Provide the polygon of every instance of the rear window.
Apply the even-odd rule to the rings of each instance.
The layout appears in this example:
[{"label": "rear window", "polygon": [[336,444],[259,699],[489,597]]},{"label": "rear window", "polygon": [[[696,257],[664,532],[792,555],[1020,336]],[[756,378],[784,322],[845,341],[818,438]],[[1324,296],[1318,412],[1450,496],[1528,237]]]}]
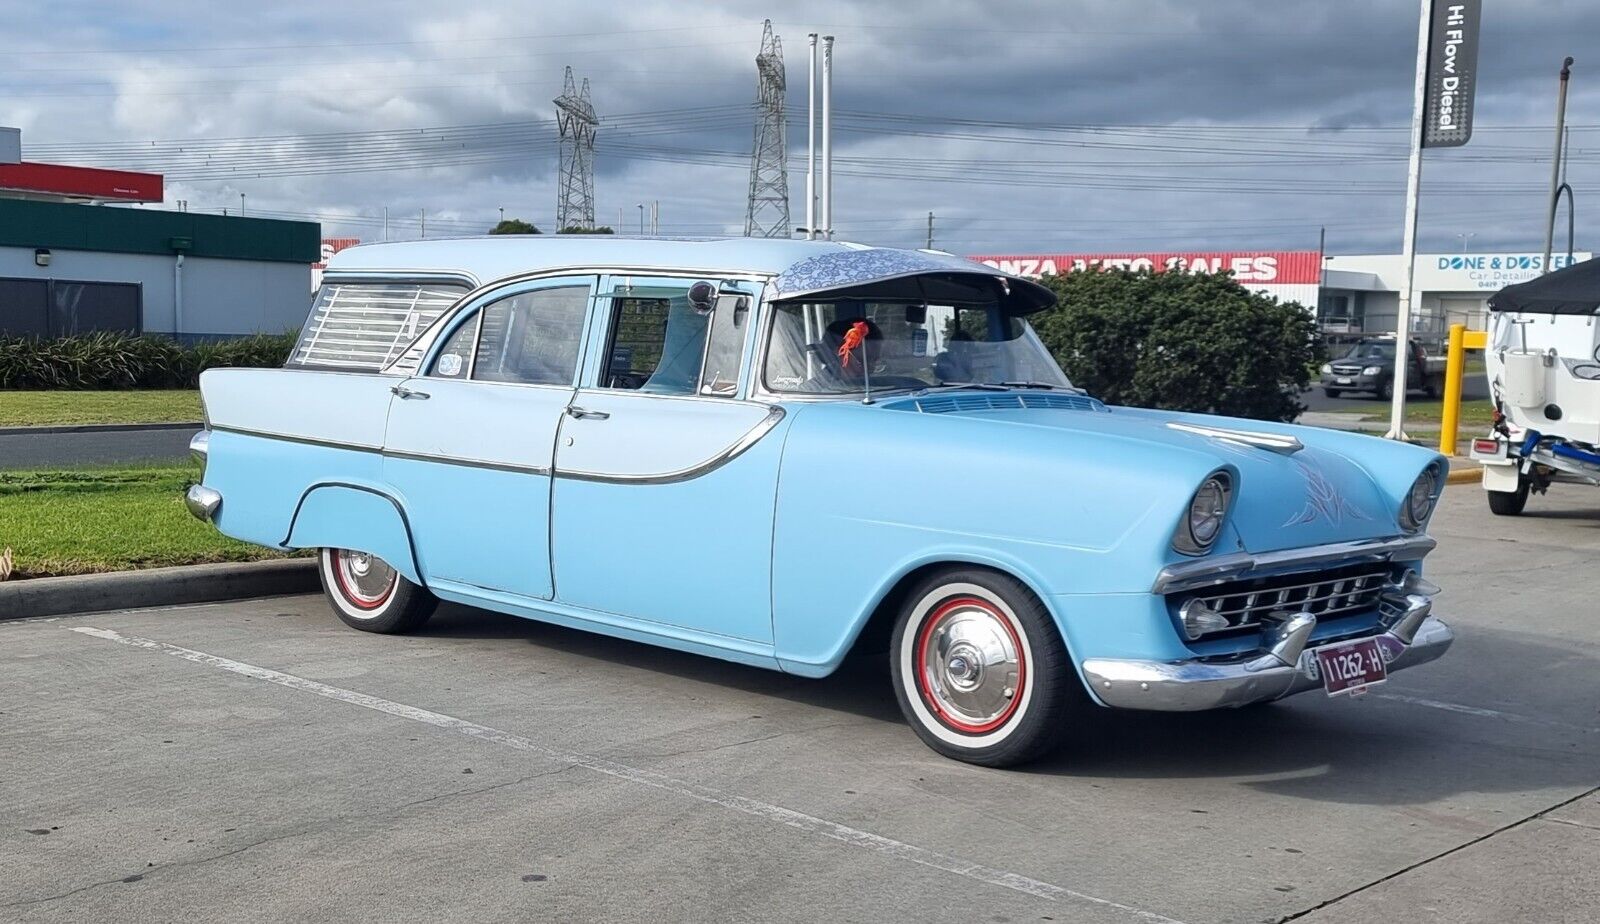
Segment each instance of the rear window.
[{"label": "rear window", "polygon": [[395,359],[402,360],[395,370],[407,374],[413,371],[420,356],[407,348],[451,305],[469,290],[465,284],[449,282],[329,281],[322,284],[288,365],[360,371],[379,371]]}]

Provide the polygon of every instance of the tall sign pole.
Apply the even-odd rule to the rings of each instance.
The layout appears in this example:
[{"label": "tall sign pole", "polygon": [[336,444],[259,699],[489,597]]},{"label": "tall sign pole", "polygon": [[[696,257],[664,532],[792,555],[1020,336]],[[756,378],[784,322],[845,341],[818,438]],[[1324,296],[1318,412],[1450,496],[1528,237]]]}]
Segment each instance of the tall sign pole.
[{"label": "tall sign pole", "polygon": [[1470,139],[1475,92],[1477,52],[1482,0],[1420,0],[1418,36],[1403,242],[1403,259],[1406,270],[1405,284],[1400,296],[1396,330],[1396,354],[1390,424],[1386,437],[1405,441],[1403,426],[1410,353],[1411,316],[1415,305],[1415,257],[1423,148],[1460,146]]},{"label": "tall sign pole", "polygon": [[809,51],[808,102],[806,205],[806,240],[815,239],[817,224],[816,218],[817,192],[816,84],[818,53],[818,33],[809,33],[808,37]]},{"label": "tall sign pole", "polygon": [[822,110],[821,131],[821,166],[820,217],[823,239],[832,241],[833,237],[832,154],[832,66],[834,37],[826,34],[823,38],[823,49],[821,87]]}]

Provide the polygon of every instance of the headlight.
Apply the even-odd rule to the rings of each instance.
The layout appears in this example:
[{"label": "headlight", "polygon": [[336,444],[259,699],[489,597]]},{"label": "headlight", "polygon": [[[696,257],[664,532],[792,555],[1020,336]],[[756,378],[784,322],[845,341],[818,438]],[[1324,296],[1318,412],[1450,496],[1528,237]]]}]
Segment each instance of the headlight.
[{"label": "headlight", "polygon": [[1320,370],[1322,374],[1332,374],[1332,368],[1331,364],[1326,364],[1326,363],[1321,366],[1321,370]]},{"label": "headlight", "polygon": [[1409,490],[1402,504],[1400,515],[1401,525],[1408,531],[1418,531],[1431,515],[1439,494],[1439,481],[1435,466],[1429,466],[1418,477]]},{"label": "headlight", "polygon": [[1370,366],[1363,369],[1363,374],[1369,376],[1373,376],[1381,374],[1383,370],[1382,367],[1376,366]]},{"label": "headlight", "polygon": [[1208,477],[1192,498],[1173,540],[1174,549],[1184,554],[1199,555],[1208,551],[1220,533],[1231,501],[1232,486],[1229,478],[1224,472],[1217,472]]}]

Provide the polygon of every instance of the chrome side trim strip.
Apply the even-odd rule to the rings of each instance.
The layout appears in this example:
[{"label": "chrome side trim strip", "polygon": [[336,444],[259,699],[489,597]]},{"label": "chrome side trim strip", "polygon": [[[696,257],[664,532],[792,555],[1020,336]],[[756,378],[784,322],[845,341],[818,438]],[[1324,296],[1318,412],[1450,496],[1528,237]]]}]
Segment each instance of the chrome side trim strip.
[{"label": "chrome side trim strip", "polygon": [[1151,589],[1152,593],[1165,594],[1205,587],[1273,572],[1311,569],[1329,564],[1353,564],[1369,561],[1413,560],[1422,558],[1435,548],[1436,541],[1425,535],[1359,540],[1261,553],[1235,553],[1180,562],[1165,567],[1159,572]]},{"label": "chrome side trim strip", "polygon": [[639,474],[618,474],[556,469],[555,477],[559,478],[609,483],[642,485],[680,482],[703,476],[733,460],[753,446],[776,426],[786,416],[782,407],[772,406],[763,420],[720,453],[698,464],[672,472]]},{"label": "chrome side trim strip", "polygon": [[226,432],[235,434],[290,442],[321,447],[363,452],[381,452],[381,447],[362,444],[357,444],[239,427],[216,425],[211,428],[213,432]]},{"label": "chrome side trim strip", "polygon": [[415,461],[419,461],[511,472],[540,476],[549,476],[552,470],[548,467],[495,462],[461,457],[456,457],[422,453],[407,452],[385,449],[381,454],[386,458]]},{"label": "chrome side trim strip", "polygon": [[1170,429],[1185,432],[1285,454],[1291,454],[1304,449],[1303,443],[1294,436],[1254,431],[1237,430],[1184,423],[1175,421],[1165,424]]}]

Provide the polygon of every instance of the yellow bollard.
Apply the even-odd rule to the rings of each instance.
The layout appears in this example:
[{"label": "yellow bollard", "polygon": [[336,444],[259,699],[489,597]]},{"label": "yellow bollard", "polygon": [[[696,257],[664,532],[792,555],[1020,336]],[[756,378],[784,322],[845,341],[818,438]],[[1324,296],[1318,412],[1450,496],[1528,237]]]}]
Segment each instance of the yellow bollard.
[{"label": "yellow bollard", "polygon": [[1441,416],[1441,426],[1439,450],[1443,455],[1454,456],[1456,449],[1458,423],[1464,373],[1464,350],[1465,328],[1464,324],[1452,324],[1449,329],[1445,386]]}]

